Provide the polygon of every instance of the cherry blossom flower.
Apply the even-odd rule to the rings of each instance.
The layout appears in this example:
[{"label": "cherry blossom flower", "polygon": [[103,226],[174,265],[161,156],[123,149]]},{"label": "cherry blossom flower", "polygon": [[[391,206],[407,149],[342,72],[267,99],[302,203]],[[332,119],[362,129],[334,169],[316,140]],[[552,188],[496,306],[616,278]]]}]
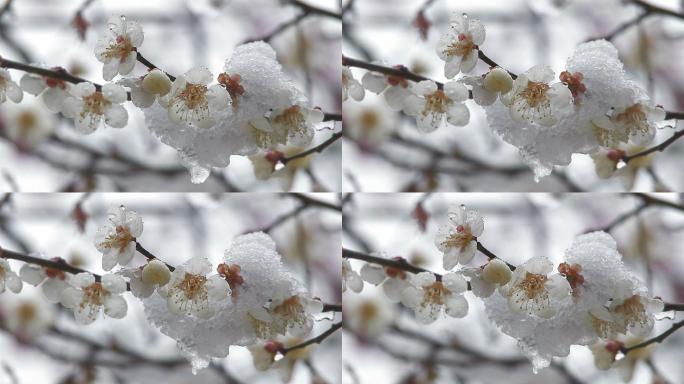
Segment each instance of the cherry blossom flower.
[{"label": "cherry blossom flower", "polygon": [[[43,267],[29,264],[24,264],[20,270],[19,275],[23,281],[31,285],[36,286],[40,285],[43,292],[48,301],[54,303],[58,303],[60,300],[60,293],[70,285],[66,282],[67,276],[66,272],[61,270],[47,267]],[[60,258],[53,258],[52,261],[57,262],[64,262],[64,260]]]},{"label": "cherry blossom flower", "polygon": [[315,132],[314,125],[322,122],[324,117],[323,113],[320,109],[310,108],[300,105],[291,105],[274,109],[269,116],[269,121],[276,137],[287,137],[287,143],[297,146],[307,146],[312,140]]},{"label": "cherry blossom flower", "polygon": [[130,89],[131,99],[134,105],[140,108],[148,108],[160,97],[164,96],[170,92],[172,83],[167,75],[159,69],[154,69],[144,76],[136,78],[123,78],[117,83]]},{"label": "cherry blossom flower", "polygon": [[131,21],[126,21],[123,15],[119,17],[115,16],[108,19],[108,30],[106,34],[99,39],[95,48],[95,56],[100,62],[104,63],[103,70],[103,77],[106,81],[110,81],[118,74],[126,75],[130,73],[133,69],[137,60],[137,53],[136,49],[141,46],[144,38],[142,27],[138,23]]},{"label": "cherry blossom flower", "polygon": [[351,69],[348,67],[343,67],[342,74],[342,93],[343,101],[346,101],[350,97],[356,101],[360,101],[364,99],[365,94],[365,90],[359,81],[354,78]]},{"label": "cherry blossom flower", "polygon": [[0,259],[0,293],[3,293],[7,289],[14,293],[19,293],[22,289],[23,284],[22,281],[16,273],[11,270],[8,262],[4,259]]},{"label": "cherry blossom flower", "polygon": [[[72,85],[63,80],[57,78],[49,77],[27,73],[22,76],[20,83],[21,88],[26,92],[36,96],[40,95],[46,107],[53,112],[61,112],[64,101],[69,94],[69,91]],[[66,73],[66,70],[60,67],[50,68],[50,69],[61,73]],[[38,65],[42,68],[46,68],[46,66]]]},{"label": "cherry blossom flower", "polygon": [[347,287],[352,291],[358,293],[363,289],[363,281],[358,273],[352,269],[351,264],[348,259],[344,259],[342,263],[342,278],[343,292],[347,291]]},{"label": "cherry blossom flower", "polygon": [[[409,81],[404,78],[392,75],[387,75],[377,72],[369,71],[363,75],[361,82],[364,88],[376,94],[383,94],[385,100],[390,108],[397,111],[404,109],[404,100],[410,95],[409,86]],[[385,62],[373,62],[376,64],[387,66]],[[396,69],[406,69],[402,66],[395,66]]]},{"label": "cherry blossom flower", "polygon": [[484,222],[482,218],[476,210],[468,209],[463,205],[454,205],[450,207],[448,215],[449,223],[440,227],[435,239],[435,244],[438,249],[444,253],[443,258],[443,266],[445,270],[451,270],[458,264],[467,264],[473,257],[477,250],[477,243],[476,238],[481,235],[484,229]]},{"label": "cherry blossom flower", "polygon": [[4,103],[8,99],[16,103],[22,102],[23,97],[23,93],[21,87],[14,82],[11,78],[10,74],[8,70],[3,68],[4,69],[0,69],[0,104]]},{"label": "cherry blossom flower", "polygon": [[97,281],[93,275],[87,272],[83,272],[69,277],[69,283],[71,286],[63,290],[60,295],[60,301],[65,307],[73,310],[77,322],[86,325],[95,321],[100,313],[101,309],[104,309],[104,314],[110,317],[120,319],[126,315],[128,307],[125,299],[120,295],[126,291],[126,282],[121,276],[110,274],[102,276],[101,281]]},{"label": "cherry blossom flower", "polygon": [[549,275],[553,268],[552,264],[548,259],[541,257],[534,257],[517,267],[513,274],[509,283],[502,287],[502,292],[508,299],[508,303],[511,310],[547,318],[553,316],[556,312],[556,303],[567,297],[570,291],[570,287],[566,279],[557,274]]},{"label": "cherry blossom flower", "polygon": [[211,128],[216,122],[213,116],[217,111],[225,110],[230,103],[230,95],[220,84],[209,85],[213,77],[209,70],[203,67],[198,67],[190,70],[184,74],[176,78],[168,95],[163,100],[168,109],[169,118],[177,124],[189,124],[203,129]]},{"label": "cherry blossom flower", "polygon": [[109,271],[118,264],[123,266],[128,264],[132,259],[136,251],[136,239],[142,234],[143,228],[143,222],[141,217],[134,211],[128,210],[123,206],[110,208],[108,214],[108,224],[97,231],[95,239],[95,246],[99,251],[103,253],[102,266],[104,270]]},{"label": "cherry blossom flower", "polygon": [[49,305],[44,301],[39,299],[22,297],[21,299],[10,301],[7,305],[3,312],[4,318],[4,324],[10,332],[25,340],[34,340],[38,338],[46,332],[53,322],[54,316]]},{"label": "cherry blossom flower", "polygon": [[126,101],[127,96],[124,88],[116,84],[110,83],[103,85],[99,92],[92,83],[84,82],[75,85],[70,90],[71,95],[64,100],[63,109],[62,113],[67,117],[74,119],[76,129],[83,134],[89,134],[95,131],[99,126],[103,119],[106,126],[117,128],[123,128],[128,123],[128,112],[121,104]]},{"label": "cherry blossom flower", "polygon": [[517,77],[513,84],[513,88],[504,98],[504,103],[510,107],[510,115],[513,120],[521,122],[537,123],[549,127],[558,121],[557,111],[567,109],[570,105],[572,95],[569,89],[561,83],[550,84],[554,77],[554,72],[550,67],[538,65],[534,67]]},{"label": "cherry blossom flower", "polygon": [[354,295],[349,297],[344,297],[344,304],[345,320],[346,324],[350,329],[366,338],[375,338],[381,335],[394,323],[397,316],[396,306],[389,301],[378,295],[366,296]]},{"label": "cherry blossom flower", "polygon": [[401,295],[404,289],[408,288],[410,284],[408,280],[410,274],[405,271],[392,267],[387,267],[376,265],[377,264],[365,263],[360,271],[360,275],[363,280],[377,286],[381,285],[386,296],[392,301],[397,302],[401,300]]},{"label": "cherry blossom flower", "polygon": [[313,326],[313,315],[321,312],[323,308],[323,304],[319,300],[310,298],[306,295],[302,294],[291,295],[286,292],[276,292],[271,301],[265,308],[252,309],[250,313],[253,317],[253,325],[258,338],[267,340],[275,338],[278,335],[284,335],[288,334],[297,337],[305,337],[310,333]]},{"label": "cherry blossom flower", "polygon": [[439,128],[443,125],[445,118],[448,123],[458,126],[464,126],[469,122],[470,114],[468,109],[463,102],[468,99],[468,91],[463,83],[454,81],[446,83],[443,89],[438,89],[437,84],[431,80],[425,80],[412,85],[411,89],[412,95],[409,95],[405,102],[405,113],[416,118],[417,126],[420,131],[427,133],[431,132]]},{"label": "cherry blossom flower", "polygon": [[390,110],[379,103],[368,100],[366,102],[358,104],[352,104],[344,107],[345,135],[347,135],[357,142],[361,148],[365,149],[376,148],[389,139],[396,130],[398,125],[396,113]]},{"label": "cherry blossom flower", "polygon": [[4,130],[8,138],[13,141],[21,148],[34,148],[46,140],[52,133],[54,129],[54,122],[51,115],[40,106],[25,102],[21,104],[4,107],[2,116],[0,116],[4,123]]},{"label": "cherry blossom flower", "polygon": [[191,315],[206,319],[215,315],[218,302],[226,300],[230,295],[230,288],[227,282],[218,275],[207,276],[212,270],[211,264],[206,258],[194,257],[175,269],[172,274],[170,282],[159,290],[166,297],[169,311],[176,314]]},{"label": "cherry blossom flower", "polygon": [[446,62],[444,70],[445,76],[450,79],[457,75],[460,72],[466,73],[472,71],[477,63],[479,51],[479,46],[484,42],[486,34],[484,26],[479,20],[469,18],[464,14],[454,14],[450,20],[450,28],[445,34],[441,36],[437,44],[437,53],[441,59]]},{"label": "cherry blossom flower", "polygon": [[610,123],[612,123],[612,127],[606,127],[606,121],[602,120],[605,126],[600,126],[603,132],[608,132],[612,136],[612,140],[604,139],[604,141],[609,143],[624,142],[628,140],[637,145],[642,145],[650,143],[654,139],[656,127],[655,122],[665,120],[665,111],[660,107],[654,107],[645,103],[641,102],[632,105],[615,108],[610,117]]},{"label": "cherry blossom flower", "polygon": [[465,316],[468,311],[468,303],[461,293],[467,291],[467,283],[462,275],[453,272],[443,275],[441,281],[437,281],[435,275],[430,272],[422,272],[410,277],[411,285],[402,292],[402,304],[414,310],[417,320],[424,324],[432,323],[438,318],[441,313],[443,307],[446,314],[452,317],[460,318]]}]

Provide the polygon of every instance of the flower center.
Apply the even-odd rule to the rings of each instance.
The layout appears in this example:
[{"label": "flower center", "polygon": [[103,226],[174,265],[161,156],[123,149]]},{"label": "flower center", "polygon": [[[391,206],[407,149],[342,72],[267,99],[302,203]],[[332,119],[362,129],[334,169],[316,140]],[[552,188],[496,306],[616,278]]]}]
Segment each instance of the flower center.
[{"label": "flower center", "polygon": [[17,314],[21,324],[26,324],[33,320],[37,314],[36,306],[31,303],[25,302],[20,304],[17,310]]},{"label": "flower center", "polygon": [[528,81],[527,87],[521,92],[520,91],[520,96],[526,101],[529,106],[533,108],[537,106],[542,103],[547,101],[547,97],[546,94],[550,87],[547,83]]},{"label": "flower center", "polygon": [[295,320],[299,318],[304,310],[304,309],[300,301],[299,297],[295,295],[285,300],[279,305],[272,309],[272,313],[281,317],[285,319],[291,319]]},{"label": "flower center", "polygon": [[368,323],[374,319],[379,315],[379,310],[377,305],[373,301],[368,300],[363,302],[360,306],[358,312],[359,317],[364,324]]},{"label": "flower center", "polygon": [[380,119],[378,115],[374,110],[370,109],[365,109],[361,114],[359,119],[362,129],[367,130],[371,130],[377,127],[379,124]]},{"label": "flower center", "polygon": [[470,243],[474,237],[471,232],[469,228],[461,225],[459,225],[454,233],[450,234],[442,244],[445,248],[450,248],[465,249]]},{"label": "flower center", "polygon": [[17,118],[17,122],[21,130],[28,131],[35,127],[38,121],[36,114],[30,111],[22,111]]},{"label": "flower center", "polygon": [[115,233],[108,235],[103,242],[102,246],[106,248],[117,248],[120,252],[124,252],[129,243],[135,240],[128,229],[129,228],[119,225],[115,229]]},{"label": "flower center", "polygon": [[545,295],[546,291],[545,284],[548,279],[546,276],[538,274],[534,274],[527,272],[525,278],[519,285],[520,289],[524,291],[528,299],[534,299],[541,295]]},{"label": "flower center", "polygon": [[208,108],[208,103],[206,94],[208,90],[205,85],[197,84],[187,83],[185,88],[178,97],[183,101],[188,109],[193,110],[199,108]]},{"label": "flower center", "polygon": [[129,54],[134,48],[129,38],[122,36],[117,36],[116,41],[111,44],[105,51],[104,56],[110,59],[116,58],[123,62],[124,62]]},{"label": "flower center", "polygon": [[626,300],[621,304],[614,308],[614,312],[624,317],[627,325],[646,324],[648,323],[648,319],[644,305],[642,304],[639,295],[634,295]]},{"label": "flower center", "polygon": [[632,133],[638,131],[645,133],[649,133],[650,129],[645,112],[642,110],[642,106],[639,104],[635,104],[613,118],[619,123],[623,124],[627,127],[628,133]]},{"label": "flower center", "polygon": [[83,289],[84,296],[81,305],[82,308],[87,305],[91,305],[102,306],[104,296],[107,291],[105,290],[100,282],[96,282],[91,285]]},{"label": "flower center", "polygon": [[104,115],[106,108],[111,104],[109,101],[105,100],[101,92],[98,91],[90,95],[83,98],[84,104],[84,109],[83,114],[88,113],[98,115]]},{"label": "flower center", "polygon": [[176,284],[176,288],[182,291],[185,295],[188,300],[198,301],[207,299],[208,295],[206,287],[207,278],[202,275],[197,275],[191,274],[186,272],[184,278],[180,282]]},{"label": "flower center", "polygon": [[435,304],[440,305],[444,304],[445,297],[452,293],[439,281],[437,281],[432,284],[424,288],[423,303],[431,303]]},{"label": "flower center", "polygon": [[301,109],[297,104],[286,109],[281,113],[273,119],[274,123],[280,124],[291,127],[295,127],[301,125],[304,121],[304,117],[302,113],[301,114]]},{"label": "flower center", "polygon": [[442,113],[446,113],[447,109],[447,105],[451,103],[451,99],[449,99],[442,89],[437,91],[429,95],[425,96],[426,102],[425,111],[428,112]]},{"label": "flower center", "polygon": [[476,46],[473,42],[471,37],[468,35],[462,33],[457,36],[458,40],[452,42],[448,45],[444,51],[444,54],[450,57],[457,56],[464,57],[468,55]]}]

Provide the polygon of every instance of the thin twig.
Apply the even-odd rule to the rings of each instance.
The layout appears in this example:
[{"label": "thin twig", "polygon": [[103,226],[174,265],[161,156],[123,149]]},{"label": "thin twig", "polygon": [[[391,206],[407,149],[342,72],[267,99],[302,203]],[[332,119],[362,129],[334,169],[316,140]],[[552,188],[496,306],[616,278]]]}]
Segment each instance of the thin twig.
[{"label": "thin twig", "polygon": [[668,330],[659,335],[632,346],[628,347],[622,347],[620,351],[626,354],[630,351],[644,347],[654,343],[659,343],[663,342],[666,338],[682,327],[684,327],[684,320],[678,322],[673,324]]},{"label": "thin twig", "polygon": [[622,161],[626,163],[636,158],[646,156],[652,153],[657,152],[662,152],[671,145],[679,139],[684,136],[684,129],[677,131],[668,139],[659,144],[647,149],[631,155],[623,155],[621,158]]},{"label": "thin twig", "polygon": [[318,336],[303,342],[290,347],[280,349],[279,352],[284,355],[294,350],[306,347],[313,344],[319,344],[342,327],[342,321],[332,324],[331,328],[326,331]]},{"label": "thin twig", "polygon": [[328,147],[334,143],[341,138],[343,134],[341,131],[335,133],[328,139],[316,146],[304,151],[288,157],[284,157],[278,160],[284,165],[293,160],[305,157],[315,153],[320,153],[324,151]]}]

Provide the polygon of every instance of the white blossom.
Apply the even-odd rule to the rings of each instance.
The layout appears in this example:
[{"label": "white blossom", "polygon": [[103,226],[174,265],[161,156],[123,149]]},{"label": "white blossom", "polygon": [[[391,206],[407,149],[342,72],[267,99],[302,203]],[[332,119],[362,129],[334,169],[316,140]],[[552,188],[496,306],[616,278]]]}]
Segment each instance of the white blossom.
[{"label": "white blossom", "polygon": [[87,272],[83,272],[69,277],[69,283],[71,286],[63,290],[60,295],[60,303],[66,307],[73,310],[76,321],[82,324],[89,324],[95,321],[99,315],[102,308],[107,316],[118,319],[122,318],[126,315],[128,307],[125,299],[120,295],[126,291],[126,282],[121,276],[110,274],[102,276],[101,281],[97,281],[93,275]]},{"label": "white blossom", "polygon": [[477,63],[479,50],[479,46],[484,42],[486,34],[484,26],[479,20],[469,18],[464,14],[454,14],[450,20],[450,28],[445,34],[441,36],[437,44],[437,53],[441,59],[445,61],[444,73],[447,78],[451,79],[460,72],[466,73],[472,71]]},{"label": "white blossom", "polygon": [[230,288],[227,282],[218,275],[207,276],[212,270],[211,264],[206,258],[194,257],[175,269],[168,284],[159,290],[166,298],[169,311],[176,314],[192,315],[202,318],[210,318],[216,314],[218,303],[226,300],[230,295]]},{"label": "white blossom", "polygon": [[358,273],[352,269],[351,264],[346,258],[342,262],[342,277],[343,293],[349,288],[352,292],[360,292],[363,288],[363,281]]},{"label": "white blossom", "polygon": [[390,138],[396,131],[398,126],[396,113],[390,110],[379,103],[368,100],[364,103],[345,105],[344,110],[344,124],[345,135],[347,135],[357,142],[361,148],[377,148]]},{"label": "white blossom", "polygon": [[70,95],[64,101],[62,113],[67,117],[74,119],[76,129],[81,133],[85,134],[89,134],[95,131],[100,125],[104,118],[104,125],[116,128],[122,128],[128,123],[128,113],[121,103],[126,102],[127,96],[125,89],[119,85],[111,83],[104,84],[99,92],[92,83],[87,82],[83,82],[73,86],[70,90]]},{"label": "white blossom", "polygon": [[354,78],[352,72],[350,68],[345,66],[342,70],[342,97],[344,102],[350,97],[356,101],[360,101],[364,99],[365,94],[365,90],[359,81]]},{"label": "white blossom", "polygon": [[449,223],[440,227],[435,239],[435,245],[443,254],[443,265],[444,269],[449,270],[453,269],[457,264],[466,264],[471,261],[477,250],[477,242],[476,238],[482,234],[484,229],[484,222],[482,218],[476,210],[468,209],[463,205],[454,205],[449,208],[448,217]]},{"label": "white blossom", "polygon": [[[67,275],[64,271],[57,269],[29,264],[24,264],[19,271],[19,275],[22,280],[27,283],[34,286],[42,285],[41,286],[43,293],[49,302],[56,303],[60,302],[60,295],[63,290],[69,286],[66,280],[67,279]],[[52,261],[57,262],[64,262],[61,258],[53,258]]]},{"label": "white blossom", "polygon": [[[56,78],[37,75],[35,74],[27,73],[22,76],[20,83],[21,88],[26,92],[36,96],[40,95],[46,107],[53,112],[61,112],[64,101],[69,94],[69,91],[72,85],[63,80]],[[66,73],[64,69],[59,67],[51,68],[47,68],[41,65],[37,66],[59,72]]]},{"label": "white blossom", "polygon": [[54,129],[54,122],[51,115],[41,106],[25,102],[17,105],[8,105],[3,108],[3,113],[0,117],[4,123],[4,130],[8,138],[18,144],[18,146],[26,148],[34,148],[46,140],[52,133]]},{"label": "white blossom", "polygon": [[19,293],[22,289],[23,284],[22,281],[16,273],[11,270],[8,262],[4,259],[0,259],[0,293],[3,293],[7,289],[14,293]]},{"label": "white blossom", "polygon": [[140,108],[148,108],[160,97],[164,96],[170,92],[172,84],[168,76],[160,70],[155,68],[149,72],[144,76],[135,78],[124,78],[116,82],[130,89],[131,99],[134,105]]},{"label": "white blossom", "polygon": [[107,23],[108,29],[105,35],[100,37],[95,48],[95,56],[100,62],[104,63],[103,70],[103,77],[106,81],[110,81],[118,74],[126,75],[130,73],[133,69],[137,60],[137,53],[136,49],[141,46],[144,38],[142,28],[138,23],[131,21],[126,21],[123,16],[114,16],[109,18]]},{"label": "white blossom", "polygon": [[486,75],[480,76],[470,76],[462,78],[463,83],[472,86],[472,99],[479,105],[484,106],[488,106],[494,103],[501,96],[509,92],[512,88],[513,84],[513,80],[509,73],[499,67],[495,67],[489,71]]},{"label": "white blossom", "polygon": [[0,71],[0,104],[4,103],[8,99],[16,103],[21,102],[23,98],[23,92],[21,88],[11,78],[9,71],[3,68]]},{"label": "white blossom", "polygon": [[463,275],[470,278],[469,282],[473,293],[476,297],[486,298],[491,296],[497,288],[506,284],[510,281],[512,273],[508,265],[499,259],[491,259],[485,266],[478,268],[467,268],[462,270]]},{"label": "white blossom", "polygon": [[228,92],[218,84],[209,85],[214,77],[207,68],[198,67],[190,70],[184,74],[177,77],[172,86],[168,95],[163,98],[163,105],[167,107],[169,118],[176,124],[186,124],[205,129],[211,128],[216,122],[213,116],[219,111],[226,110],[230,103],[230,98]]},{"label": "white blossom", "polygon": [[355,332],[366,337],[373,338],[381,336],[395,321],[397,314],[396,305],[380,295],[363,296],[359,295],[355,295],[350,297],[344,297],[344,301],[345,325]]},{"label": "white blossom", "polygon": [[305,146],[312,142],[314,134],[314,125],[322,122],[324,117],[323,112],[319,109],[314,109],[299,105],[288,105],[290,106],[280,107],[273,110],[268,119],[275,136],[287,137],[287,142],[281,142],[281,144],[289,144],[297,146]]},{"label": "white blossom", "polygon": [[155,259],[149,261],[145,266],[136,268],[126,269],[121,271],[122,275],[129,278],[130,289],[134,296],[141,298],[146,298],[151,296],[157,288],[165,286],[170,281],[171,273],[167,265],[159,260]]},{"label": "white blossom", "polygon": [[425,80],[411,85],[411,91],[413,93],[406,98],[404,112],[407,114],[416,118],[417,126],[420,131],[428,133],[440,128],[444,124],[444,120],[451,124],[458,126],[465,126],[469,122],[470,114],[468,109],[463,102],[468,99],[468,91],[464,84],[460,82],[453,81],[446,83],[442,89],[438,89],[437,84],[431,80]]},{"label": "white blossom", "polygon": [[441,281],[437,281],[435,275],[430,272],[422,272],[410,277],[411,285],[402,292],[402,304],[414,310],[417,320],[423,324],[427,324],[435,321],[440,316],[443,307],[445,313],[449,316],[459,318],[466,316],[468,309],[468,303],[462,294],[467,288],[467,283],[461,275],[451,272],[443,275]]},{"label": "white blossom", "polygon": [[272,298],[270,303],[264,308],[256,308],[250,311],[253,318],[253,324],[258,338],[265,340],[272,339],[279,335],[283,336],[287,334],[296,337],[304,337],[309,334],[313,326],[313,315],[321,312],[323,308],[323,304],[319,300],[310,298],[307,294],[298,294],[292,295],[286,292],[276,292]]},{"label": "white blossom", "polygon": [[6,302],[6,306],[3,310],[4,320],[4,324],[10,332],[23,339],[34,340],[44,334],[53,323],[54,316],[50,306],[44,301],[39,299],[23,297],[19,299]]},{"label": "white blossom", "polygon": [[95,239],[95,246],[99,251],[103,253],[102,266],[104,270],[109,271],[118,264],[123,266],[128,264],[134,256],[136,251],[136,239],[142,234],[143,228],[143,222],[141,217],[134,211],[128,210],[123,206],[110,208],[108,212],[108,224],[97,231]]}]

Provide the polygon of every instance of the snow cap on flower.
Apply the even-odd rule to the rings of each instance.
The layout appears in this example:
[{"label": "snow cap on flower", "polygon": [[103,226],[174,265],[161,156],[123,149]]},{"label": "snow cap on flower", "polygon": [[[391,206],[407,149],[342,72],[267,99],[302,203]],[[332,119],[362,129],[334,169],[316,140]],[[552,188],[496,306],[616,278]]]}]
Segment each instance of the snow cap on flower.
[{"label": "snow cap on flower", "polygon": [[143,222],[141,217],[134,211],[129,210],[122,206],[110,208],[108,212],[108,219],[109,223],[105,226],[98,229],[95,239],[95,246],[99,251],[103,253],[102,266],[104,270],[109,271],[118,264],[123,266],[128,264],[132,259],[136,251],[136,239],[142,234],[143,228]]},{"label": "snow cap on flower", "polygon": [[96,281],[94,275],[84,272],[69,277],[69,283],[71,286],[63,290],[60,295],[60,303],[66,307],[73,310],[76,321],[82,324],[89,324],[95,321],[103,309],[106,316],[119,319],[126,315],[128,306],[125,299],[120,295],[126,291],[126,282],[121,276],[117,275],[109,274],[102,276],[101,281]]},{"label": "snow cap on flower", "polygon": [[441,59],[445,61],[444,73],[447,78],[451,79],[460,72],[466,73],[472,71],[477,63],[479,51],[479,46],[484,42],[486,33],[484,26],[479,20],[469,18],[464,14],[454,14],[450,20],[450,28],[445,34],[441,36],[437,44],[437,53]]},{"label": "snow cap on flower", "polygon": [[449,316],[459,318],[464,317],[468,311],[468,303],[461,293],[467,291],[467,283],[462,275],[451,272],[443,275],[440,282],[432,272],[422,272],[410,277],[411,285],[402,292],[402,304],[414,310],[417,320],[424,324],[432,323],[438,318],[444,307],[444,312]]},{"label": "snow cap on flower", "polygon": [[108,19],[107,27],[108,27],[107,33],[99,39],[95,49],[95,55],[100,62],[104,63],[103,70],[103,77],[106,81],[110,81],[118,74],[126,75],[130,73],[133,69],[137,60],[137,53],[136,49],[141,46],[144,38],[142,28],[138,23],[131,21],[126,21],[125,17],[121,16],[113,16]]},{"label": "snow cap on flower", "polygon": [[104,84],[99,92],[92,83],[87,82],[84,82],[74,85],[70,90],[70,95],[64,101],[62,113],[67,117],[74,119],[76,129],[81,133],[85,134],[89,134],[95,131],[103,120],[105,125],[115,128],[122,128],[128,123],[128,112],[121,104],[125,102],[127,98],[126,90],[119,85],[111,83]]},{"label": "snow cap on flower", "polygon": [[444,269],[449,270],[453,269],[457,264],[467,264],[472,259],[476,252],[477,248],[477,243],[476,238],[481,235],[484,229],[484,221],[477,211],[472,209],[468,209],[463,205],[452,205],[449,209],[448,217],[449,223],[440,227],[435,239],[435,244],[438,249],[444,253],[443,260],[443,265]]}]

